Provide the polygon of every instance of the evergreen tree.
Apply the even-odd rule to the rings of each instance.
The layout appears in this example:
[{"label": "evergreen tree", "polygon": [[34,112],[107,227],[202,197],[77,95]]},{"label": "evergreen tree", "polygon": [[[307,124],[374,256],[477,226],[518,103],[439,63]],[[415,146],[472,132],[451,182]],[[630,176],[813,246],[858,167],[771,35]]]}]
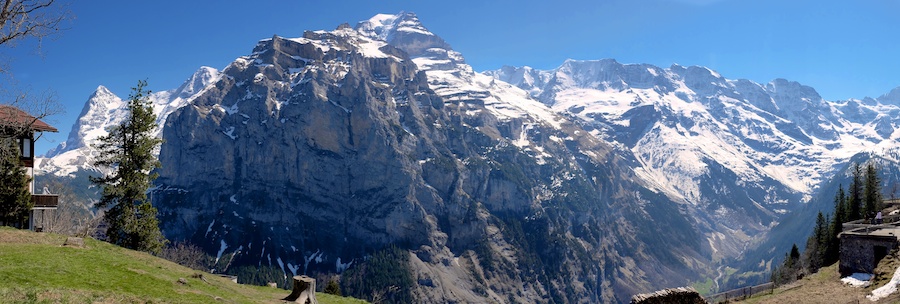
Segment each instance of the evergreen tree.
[{"label": "evergreen tree", "polygon": [[849,221],[849,205],[847,201],[846,194],[841,183],[835,197],[835,203],[834,220],[839,224]]},{"label": "evergreen tree", "polygon": [[848,221],[848,208],[844,190],[842,185],[839,185],[839,188],[834,200],[835,207],[834,214],[831,219],[831,223],[828,229],[829,235],[826,241],[825,252],[823,259],[823,265],[829,265],[837,261],[839,257],[839,241],[838,236],[842,229],[842,224]]},{"label": "evergreen tree", "polygon": [[[20,155],[17,153],[2,153],[0,159],[0,225],[5,225],[20,228],[25,228],[28,218],[28,214],[33,205],[32,199],[28,186],[30,179],[25,169],[20,162]],[[2,140],[0,142],[10,146],[6,151],[19,151],[15,141],[11,140]]]},{"label": "evergreen tree", "polygon": [[852,179],[851,184],[848,190],[848,197],[847,197],[849,209],[848,221],[862,219],[864,215],[862,212],[861,207],[863,191],[862,172],[859,164],[855,163],[852,170]]},{"label": "evergreen tree", "polygon": [[110,128],[108,135],[99,138],[99,143],[94,147],[101,153],[95,165],[112,169],[112,174],[101,177],[91,177],[91,182],[104,188],[102,196],[97,205],[100,208],[108,208],[104,216],[107,226],[106,234],[110,242],[127,248],[154,253],[158,253],[167,241],[163,237],[159,228],[156,209],[147,198],[146,194],[157,174],[152,171],[160,165],[152,151],[161,144],[162,140],[154,137],[153,132],[156,127],[156,117],[147,98],[149,92],[144,89],[146,82],[140,80],[129,97],[127,108],[129,115],[121,124]]},{"label": "evergreen tree", "polygon": [[789,255],[789,265],[796,265],[799,260],[800,256],[800,253],[798,248],[796,244],[793,244],[792,248]]},{"label": "evergreen tree", "polygon": [[882,209],[881,185],[881,181],[877,173],[874,162],[869,162],[866,167],[864,194],[863,198],[865,207],[867,214],[874,214]]},{"label": "evergreen tree", "polygon": [[816,223],[812,235],[808,238],[807,243],[804,260],[806,261],[806,269],[811,273],[815,272],[820,268],[825,265],[824,262],[830,238],[829,227],[829,220],[824,216],[822,212],[819,212],[817,216]]},{"label": "evergreen tree", "polygon": [[785,254],[784,260],[780,266],[774,266],[772,274],[772,280],[777,285],[792,282],[801,277],[801,272],[800,253],[796,244],[793,244],[791,251]]},{"label": "evergreen tree", "polygon": [[850,196],[846,195],[842,185],[840,185],[834,199],[834,214],[830,219],[821,212],[817,214],[815,226],[806,243],[806,251],[801,254],[795,243],[790,252],[786,254],[783,263],[774,267],[771,275],[774,283],[779,284],[790,282],[801,277],[805,269],[809,274],[817,271],[822,267],[838,261],[840,241],[838,236],[842,230],[843,223],[859,219],[862,214],[873,215],[882,208],[880,182],[874,164],[869,163],[866,168],[864,180],[859,164],[853,164],[853,178],[850,189]]}]

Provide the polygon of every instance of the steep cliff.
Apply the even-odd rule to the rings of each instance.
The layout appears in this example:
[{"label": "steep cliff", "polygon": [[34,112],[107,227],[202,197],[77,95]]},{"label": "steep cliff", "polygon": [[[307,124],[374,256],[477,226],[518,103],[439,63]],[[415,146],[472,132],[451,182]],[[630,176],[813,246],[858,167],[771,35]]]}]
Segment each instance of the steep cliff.
[{"label": "steep cliff", "polygon": [[368,257],[392,245],[408,253],[413,284],[403,286],[417,302],[625,302],[631,294],[685,282],[707,272],[711,249],[679,205],[642,185],[631,169],[634,156],[616,150],[565,116],[560,116],[511,85],[472,72],[460,55],[421,26],[414,14],[379,15],[354,28],[344,25],[333,31],[306,32],[301,38],[276,37],[260,41],[250,55],[239,58],[222,71],[224,76],[166,119],[160,156],[163,165],[153,198],[160,211],[165,234],[173,240],[192,240],[217,256],[217,270],[227,272],[246,266],[279,268],[285,275],[340,272],[373,263]]}]

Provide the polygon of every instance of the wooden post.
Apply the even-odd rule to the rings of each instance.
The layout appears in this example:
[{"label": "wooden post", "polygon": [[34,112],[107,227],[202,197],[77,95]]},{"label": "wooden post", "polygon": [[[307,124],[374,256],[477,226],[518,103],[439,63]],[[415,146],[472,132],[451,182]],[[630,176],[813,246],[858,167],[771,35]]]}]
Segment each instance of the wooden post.
[{"label": "wooden post", "polygon": [[291,294],[283,300],[306,304],[318,304],[315,295],[316,283],[315,279],[304,275],[293,276],[293,289]]}]

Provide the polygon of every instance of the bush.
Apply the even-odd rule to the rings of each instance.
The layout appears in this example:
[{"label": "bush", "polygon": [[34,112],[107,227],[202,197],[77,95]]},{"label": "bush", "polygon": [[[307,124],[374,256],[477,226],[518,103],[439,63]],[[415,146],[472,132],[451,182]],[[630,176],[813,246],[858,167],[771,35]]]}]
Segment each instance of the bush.
[{"label": "bush", "polygon": [[160,254],[160,257],[178,264],[192,269],[205,271],[209,269],[213,261],[212,257],[208,255],[199,247],[191,243],[185,242],[178,242],[163,249]]},{"label": "bush", "polygon": [[337,281],[335,280],[330,280],[325,287],[324,291],[325,293],[339,296],[343,295],[341,293],[340,287]]}]

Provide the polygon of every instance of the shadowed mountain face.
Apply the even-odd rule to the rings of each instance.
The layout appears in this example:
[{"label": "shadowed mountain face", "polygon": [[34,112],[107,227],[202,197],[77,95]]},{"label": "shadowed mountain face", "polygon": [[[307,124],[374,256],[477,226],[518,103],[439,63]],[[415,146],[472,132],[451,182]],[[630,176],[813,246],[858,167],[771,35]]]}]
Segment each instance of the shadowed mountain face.
[{"label": "shadowed mountain face", "polygon": [[[163,164],[155,197],[166,235],[174,240],[189,239],[219,256],[219,272],[242,265],[272,265],[288,275],[340,272],[366,262],[366,256],[393,243],[410,253],[409,265],[416,283],[410,290],[418,302],[576,302],[625,301],[635,292],[687,282],[706,270],[710,248],[679,205],[641,185],[631,169],[632,156],[616,154],[609,144],[510,85],[472,72],[460,55],[421,26],[413,14],[378,16],[354,29],[344,25],[333,31],[305,32],[302,38],[273,38],[260,41],[251,55],[239,58],[222,71],[223,76],[189,104],[173,112],[166,121],[160,158]],[[387,34],[388,44],[373,29]]]}]

